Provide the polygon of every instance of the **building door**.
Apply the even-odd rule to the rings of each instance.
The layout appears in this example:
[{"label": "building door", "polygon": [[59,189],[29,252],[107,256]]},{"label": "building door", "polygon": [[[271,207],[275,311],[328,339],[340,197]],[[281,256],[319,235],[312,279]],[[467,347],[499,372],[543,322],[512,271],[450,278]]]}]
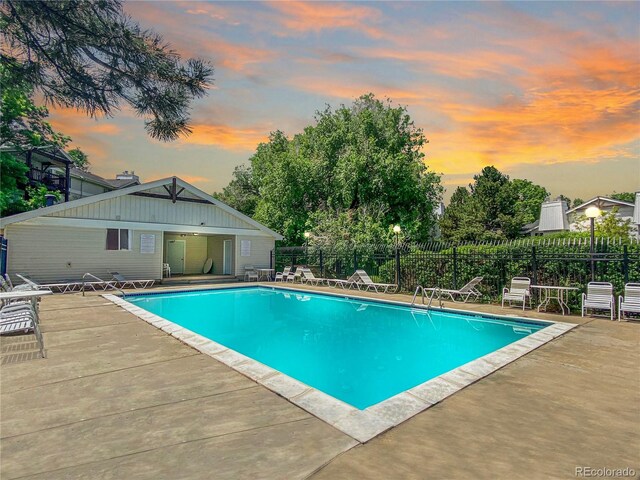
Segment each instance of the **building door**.
[{"label": "building door", "polygon": [[223,245],[223,275],[231,275],[232,253],[232,240],[224,240]]},{"label": "building door", "polygon": [[169,240],[167,246],[167,263],[169,264],[170,270],[172,274],[183,274],[185,266],[185,256],[186,244],[185,240]]}]

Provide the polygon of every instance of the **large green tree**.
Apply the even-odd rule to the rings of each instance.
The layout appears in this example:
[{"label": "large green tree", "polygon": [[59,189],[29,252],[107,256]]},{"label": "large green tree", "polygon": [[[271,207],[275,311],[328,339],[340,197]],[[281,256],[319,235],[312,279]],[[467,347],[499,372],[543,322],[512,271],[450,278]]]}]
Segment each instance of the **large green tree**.
[{"label": "large green tree", "polygon": [[168,46],[161,36],[151,31],[143,29],[125,13],[119,0],[61,0],[57,1],[37,0],[1,0],[0,5],[0,30],[2,37],[0,56],[2,62],[16,81],[27,81],[52,104],[78,108],[90,115],[111,115],[125,103],[144,119],[147,131],[153,137],[162,140],[172,140],[183,134],[189,134],[189,106],[192,100],[205,94],[213,72],[209,63],[198,59],[181,60],[180,56]]},{"label": "large green tree", "polygon": [[416,127],[404,107],[393,106],[390,101],[382,102],[370,94],[357,98],[351,106],[342,105],[335,110],[328,106],[316,113],[315,122],[289,140],[280,130],[272,133],[268,142],[260,144],[250,160],[250,166],[236,169],[233,179],[220,195],[221,199],[283,234],[287,243],[300,244],[305,231],[311,231],[316,241],[333,244],[337,242],[370,243],[390,240],[391,236],[390,225],[401,224],[406,238],[417,241],[428,240],[435,221],[433,209],[441,194],[439,177],[425,167],[423,149],[427,141],[422,130]]},{"label": "large green tree", "polygon": [[16,81],[4,65],[0,65],[0,95],[2,110],[0,117],[0,131],[2,151],[0,151],[0,215],[4,216],[39,207],[44,204],[44,196],[47,192],[46,187],[28,188],[27,165],[19,160],[15,154],[34,148],[64,148],[70,138],[55,131],[47,121],[48,111],[46,107],[38,107],[33,103],[31,86],[25,81]]},{"label": "large green tree", "polygon": [[483,169],[479,175],[474,176],[474,183],[470,184],[469,188],[459,187],[454,194],[439,225],[444,238],[457,243],[509,239],[517,238],[520,234],[523,226],[539,218],[541,204],[548,195],[546,189],[527,180],[517,179],[511,180],[492,165]]}]

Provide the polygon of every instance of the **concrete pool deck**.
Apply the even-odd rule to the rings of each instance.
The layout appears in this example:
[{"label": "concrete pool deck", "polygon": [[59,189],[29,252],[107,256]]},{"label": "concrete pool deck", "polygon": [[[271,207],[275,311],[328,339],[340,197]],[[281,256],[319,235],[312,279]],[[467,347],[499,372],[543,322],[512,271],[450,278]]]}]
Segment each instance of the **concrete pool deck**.
[{"label": "concrete pool deck", "polygon": [[[576,328],[363,445],[235,371],[148,324],[97,295],[70,294],[44,298],[40,309],[48,359],[37,359],[32,336],[2,337],[2,373],[0,377],[0,478],[314,478],[575,478],[575,467],[634,468],[640,474],[640,324],[525,312],[525,317],[580,323]],[[474,305],[474,311],[520,316],[521,310],[502,310],[494,306]],[[389,295],[380,297],[406,300],[407,296]]]}]

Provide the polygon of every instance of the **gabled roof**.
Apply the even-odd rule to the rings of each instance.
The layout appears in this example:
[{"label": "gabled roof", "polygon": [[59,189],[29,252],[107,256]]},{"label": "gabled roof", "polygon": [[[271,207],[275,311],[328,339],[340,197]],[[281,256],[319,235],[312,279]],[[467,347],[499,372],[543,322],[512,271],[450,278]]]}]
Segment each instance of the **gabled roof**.
[{"label": "gabled roof", "polygon": [[119,189],[66,202],[6,217],[0,219],[0,229],[8,225],[25,221],[35,218],[52,214],[66,210],[107,200],[126,195],[155,190],[166,195],[165,186],[172,185],[174,179],[178,188],[183,189],[180,196],[184,198],[199,199],[209,203],[255,227],[279,240],[283,239],[281,235],[211,196],[196,187],[177,177],[169,177],[167,178]]},{"label": "gabled roof", "polygon": [[633,207],[635,204],[606,197],[602,196],[597,196],[587,201],[582,204],[567,211],[567,213],[572,213],[578,210],[580,210],[593,204],[601,208],[609,206],[624,206]]},{"label": "gabled roof", "polygon": [[111,189],[115,188],[109,181],[102,177],[92,173],[80,169],[76,167],[72,167],[70,170],[70,175],[73,177],[88,181]]}]

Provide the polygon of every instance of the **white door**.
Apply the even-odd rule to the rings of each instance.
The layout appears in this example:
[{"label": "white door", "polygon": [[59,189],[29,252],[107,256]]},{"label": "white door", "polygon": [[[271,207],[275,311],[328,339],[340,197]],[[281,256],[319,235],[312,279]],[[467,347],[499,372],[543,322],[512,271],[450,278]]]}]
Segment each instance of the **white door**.
[{"label": "white door", "polygon": [[169,264],[171,273],[174,274],[184,274],[185,256],[186,244],[185,240],[169,240],[167,246],[167,263]]},{"label": "white door", "polygon": [[231,275],[232,251],[232,240],[223,240],[223,275]]}]

